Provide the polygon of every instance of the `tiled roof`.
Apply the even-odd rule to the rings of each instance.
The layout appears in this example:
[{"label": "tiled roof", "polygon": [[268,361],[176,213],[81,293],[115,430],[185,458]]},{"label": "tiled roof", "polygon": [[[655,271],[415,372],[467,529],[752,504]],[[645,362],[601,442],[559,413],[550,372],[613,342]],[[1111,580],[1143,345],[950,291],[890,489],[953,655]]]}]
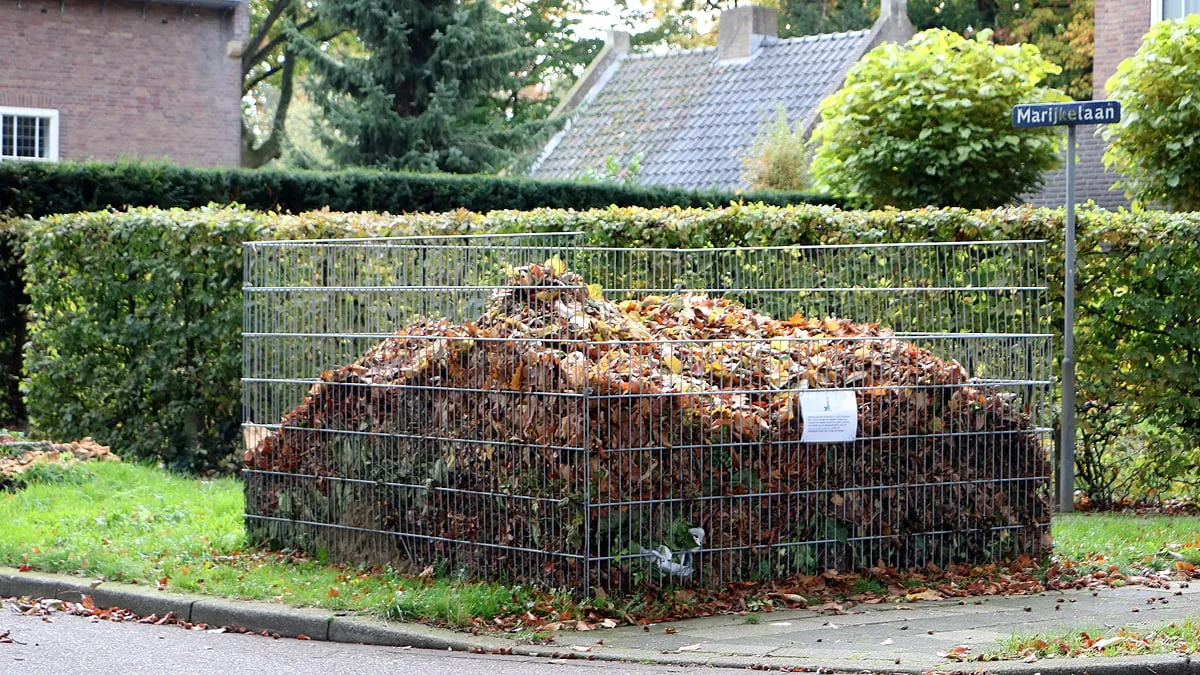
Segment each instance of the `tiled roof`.
[{"label": "tiled roof", "polygon": [[[1076,202],[1083,203],[1093,199],[1098,206],[1109,208],[1128,207],[1130,203],[1121,189],[1109,190],[1120,176],[1105,169],[1102,159],[1106,146],[1096,127],[1082,126],[1077,128]],[[1066,189],[1065,148],[1061,167],[1045,175],[1042,189],[1036,193],[1025,197],[1026,202],[1036,206],[1060,207],[1065,205]]]},{"label": "tiled roof", "polygon": [[609,155],[626,168],[638,152],[642,157],[636,183],[698,189],[746,187],[741,177],[743,151],[750,145],[761,121],[772,119],[779,102],[785,106],[790,123],[806,117],[824,97],[837,89],[851,59],[858,57],[870,32],[862,31],[787,39],[765,38],[754,57],[744,62],[719,63],[715,47],[654,55],[626,55],[620,58],[599,88],[579,109],[567,128],[548,144],[546,152],[530,173],[537,178],[573,179],[590,169],[602,170]]}]

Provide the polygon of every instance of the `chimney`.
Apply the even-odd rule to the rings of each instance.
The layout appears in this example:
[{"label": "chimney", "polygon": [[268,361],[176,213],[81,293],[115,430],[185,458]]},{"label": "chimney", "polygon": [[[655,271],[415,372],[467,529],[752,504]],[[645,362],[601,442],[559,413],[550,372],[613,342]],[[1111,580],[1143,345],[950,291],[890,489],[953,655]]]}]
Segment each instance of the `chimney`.
[{"label": "chimney", "polygon": [[886,42],[905,43],[915,34],[915,30],[908,16],[908,9],[907,0],[881,0],[880,13],[874,27],[876,34],[875,44]]},{"label": "chimney", "polygon": [[776,37],[778,33],[778,12],[773,8],[750,5],[723,10],[720,14],[718,28],[718,60],[723,63],[745,61],[751,59],[765,37]]},{"label": "chimney", "polygon": [[606,31],[605,47],[613,50],[619,55],[627,54],[631,52],[631,36],[628,32],[611,29]]}]

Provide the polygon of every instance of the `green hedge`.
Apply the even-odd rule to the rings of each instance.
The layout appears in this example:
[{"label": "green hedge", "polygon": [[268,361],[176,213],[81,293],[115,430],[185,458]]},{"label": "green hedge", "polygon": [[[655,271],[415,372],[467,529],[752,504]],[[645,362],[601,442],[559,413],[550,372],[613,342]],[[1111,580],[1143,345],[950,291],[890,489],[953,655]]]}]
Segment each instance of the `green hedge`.
[{"label": "green hedge", "polygon": [[296,213],[322,209],[349,212],[368,211],[398,213],[439,212],[460,209],[483,212],[499,209],[526,210],[545,207],[581,210],[611,206],[680,207],[716,207],[738,199],[780,205],[804,203],[835,204],[829,196],[802,193],[774,192],[691,191],[671,188],[628,186],[606,182],[584,183],[473,175],[423,174],[361,170],[330,172],[228,169],[197,169],[164,164],[128,163],[40,163],[0,162],[0,215],[40,217],[47,215],[139,206],[197,208],[212,203],[238,203],[253,209]]},{"label": "green hedge", "polygon": [[[686,246],[965,240],[1048,239],[1047,266],[1054,309],[1060,307],[1062,211],[1014,208],[972,213],[961,209],[855,212],[813,206],[777,207],[754,205],[711,210],[615,208],[582,212],[543,210],[481,214],[464,212],[403,217],[329,213],[277,216],[238,209],[154,210],[55,216],[27,224],[27,277],[33,318],[25,364],[28,374],[26,404],[35,427],[62,438],[91,434],[137,456],[159,458],[178,468],[229,466],[238,446],[242,242],[249,239],[301,239],[404,234],[583,230],[592,244],[612,246]],[[1124,213],[1085,210],[1080,214],[1079,367],[1081,386],[1081,463],[1092,460],[1133,481],[1124,486],[1083,482],[1089,490],[1166,491],[1183,479],[1197,479],[1200,431],[1200,285],[1200,214]],[[1157,457],[1147,451],[1147,438],[1163,444]],[[1140,450],[1132,462],[1121,452]]]}]

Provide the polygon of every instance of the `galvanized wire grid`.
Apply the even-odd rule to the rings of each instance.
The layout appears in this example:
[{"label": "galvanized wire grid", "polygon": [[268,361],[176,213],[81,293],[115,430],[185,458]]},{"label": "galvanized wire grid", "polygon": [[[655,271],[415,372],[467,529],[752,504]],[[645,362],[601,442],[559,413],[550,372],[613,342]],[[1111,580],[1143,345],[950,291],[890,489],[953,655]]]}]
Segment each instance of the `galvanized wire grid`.
[{"label": "galvanized wire grid", "polygon": [[[246,244],[245,371],[247,526],[256,536],[350,561],[431,563],[471,575],[529,580],[560,587],[624,589],[644,582],[719,583],[839,568],[979,561],[1044,550],[1049,523],[1044,408],[1051,377],[1043,241],[685,250],[589,248],[571,234],[254,243]],[[841,443],[803,443],[798,397],[821,387],[855,391],[860,415],[857,441]],[[786,337],[739,325],[748,315],[711,299],[726,299],[776,319],[797,319]],[[828,316],[888,329],[854,328],[844,335],[819,328]],[[656,322],[705,323],[707,333]],[[804,316],[817,322],[798,330]]]}]

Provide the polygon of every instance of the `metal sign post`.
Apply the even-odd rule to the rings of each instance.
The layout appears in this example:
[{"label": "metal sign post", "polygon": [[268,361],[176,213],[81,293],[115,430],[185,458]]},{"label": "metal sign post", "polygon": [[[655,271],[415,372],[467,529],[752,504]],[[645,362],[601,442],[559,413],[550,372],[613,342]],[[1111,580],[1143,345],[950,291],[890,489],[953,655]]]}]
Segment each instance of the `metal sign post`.
[{"label": "metal sign post", "polygon": [[1013,107],[1012,115],[1014,128],[1027,128],[1047,126],[1067,126],[1066,207],[1064,290],[1064,352],[1062,362],[1062,385],[1061,446],[1058,493],[1058,505],[1061,512],[1073,512],[1074,494],[1075,424],[1076,396],[1074,331],[1075,289],[1075,192],[1076,128],[1078,124],[1106,124],[1120,122],[1120,102],[1113,100],[1101,100],[1069,103],[1017,105]]}]

